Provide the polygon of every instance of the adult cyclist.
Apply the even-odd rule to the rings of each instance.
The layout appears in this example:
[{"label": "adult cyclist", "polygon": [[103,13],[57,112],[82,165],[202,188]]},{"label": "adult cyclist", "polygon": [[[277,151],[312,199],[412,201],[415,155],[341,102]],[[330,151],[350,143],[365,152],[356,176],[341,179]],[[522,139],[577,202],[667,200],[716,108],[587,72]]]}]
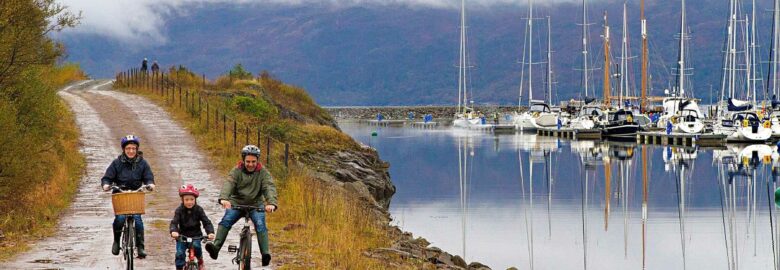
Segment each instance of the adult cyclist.
[{"label": "adult cyclist", "polygon": [[[140,142],[140,138],[133,135],[127,135],[121,139],[121,145],[123,152],[110,164],[101,180],[102,187],[104,191],[110,191],[112,184],[123,190],[138,190],[145,184],[149,190],[154,190],[154,177],[151,168],[147,162],[143,157],[143,153],[139,150]],[[127,216],[125,215],[116,215],[113,224],[113,242],[111,251],[113,255],[118,255],[120,250],[120,240],[123,225]],[[143,222],[140,215],[134,215],[136,233],[135,238],[136,245],[139,258],[144,259],[147,255],[144,249],[144,229]]]},{"label": "adult cyclist", "polygon": [[232,209],[232,205],[247,205],[261,207],[263,210],[251,211],[250,215],[256,231],[262,257],[262,265],[267,266],[271,259],[269,248],[268,234],[265,222],[265,212],[271,213],[277,209],[277,194],[273,178],[268,170],[259,163],[260,149],[253,145],[246,145],[241,152],[241,161],[229,173],[229,177],[221,190],[218,202],[226,209],[223,217],[218,227],[215,240],[211,243],[207,243],[206,249],[212,259],[216,259],[231,227],[243,216],[241,211]]}]

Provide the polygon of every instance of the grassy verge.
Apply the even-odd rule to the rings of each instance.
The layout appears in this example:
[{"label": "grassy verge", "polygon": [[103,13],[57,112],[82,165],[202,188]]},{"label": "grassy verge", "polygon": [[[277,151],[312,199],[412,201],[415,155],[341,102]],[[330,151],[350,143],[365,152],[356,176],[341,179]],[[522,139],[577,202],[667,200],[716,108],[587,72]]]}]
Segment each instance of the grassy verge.
[{"label": "grassy verge", "polygon": [[[56,225],[60,212],[67,207],[75,194],[84,165],[83,157],[78,153],[79,141],[79,132],[72,115],[63,101],[57,97],[56,90],[73,81],[86,78],[77,65],[66,65],[58,67],[36,68],[28,72],[16,87],[21,95],[27,95],[39,108],[25,108],[27,101],[23,98],[12,99],[0,111],[8,119],[0,119],[0,148],[5,156],[16,159],[20,161],[3,160],[1,164],[7,164],[0,173],[0,229],[4,237],[0,238],[0,261],[26,249],[31,236],[44,238],[55,231],[51,229]],[[48,117],[30,122],[29,118]]]},{"label": "grassy verge", "polygon": [[[311,175],[306,168],[294,162],[286,169],[282,163],[283,149],[278,142],[272,146],[270,170],[276,179],[281,211],[268,215],[268,221],[274,253],[288,258],[282,269],[420,269],[424,264],[390,256],[389,260],[380,260],[364,256],[364,251],[376,248],[390,247],[393,240],[387,232],[387,224],[382,224],[362,202],[338,188],[325,184]],[[352,149],[359,146],[350,137],[329,126],[280,118],[273,109],[253,109],[244,111],[230,99],[219,98],[208,98],[210,104],[225,104],[221,109],[230,116],[245,121],[256,121],[259,130],[267,132],[275,139],[284,140],[291,144],[293,155],[318,152],[329,152]],[[147,89],[134,88],[127,91],[145,96],[165,108],[173,117],[190,131],[218,169],[225,172],[234,166],[239,156],[238,147],[234,146],[231,138],[226,139],[222,128],[204,124],[204,116],[194,114],[183,107],[179,107],[177,99],[172,100]],[[265,99],[269,103],[301,107],[294,110],[313,119],[325,119],[329,118],[308,96],[304,91],[300,89],[275,91],[274,96],[286,96],[268,98],[268,87],[264,87],[253,99]],[[258,82],[236,81],[224,89],[243,86],[240,91],[251,93]],[[294,87],[277,82],[276,89],[290,89]],[[248,114],[259,111],[266,117],[257,119]],[[238,146],[242,146],[244,141],[239,138]],[[255,106],[262,108],[263,102]],[[259,85],[264,86],[261,77]],[[276,129],[284,129],[275,134]],[[306,98],[299,97],[306,94]]]}]

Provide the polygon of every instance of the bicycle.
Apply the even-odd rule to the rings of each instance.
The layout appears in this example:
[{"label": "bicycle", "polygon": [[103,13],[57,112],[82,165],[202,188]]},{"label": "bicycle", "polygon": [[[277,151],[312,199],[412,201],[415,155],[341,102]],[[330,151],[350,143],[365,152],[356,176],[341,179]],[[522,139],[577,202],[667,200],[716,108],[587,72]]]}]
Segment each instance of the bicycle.
[{"label": "bicycle", "polygon": [[[125,221],[122,228],[122,240],[120,249],[123,251],[123,257],[126,262],[126,269],[130,270],[134,269],[134,261],[135,235],[135,219],[134,214],[130,213],[128,214],[124,214],[125,218]],[[110,189],[112,192],[112,196],[118,193],[122,193],[139,192],[144,193],[148,190],[152,190],[146,185],[142,185],[139,189],[135,190],[122,190],[120,186],[112,185]],[[143,212],[143,207],[142,207],[140,212]]]},{"label": "bicycle", "polygon": [[204,237],[193,237],[179,236],[177,241],[187,243],[187,258],[185,263],[184,270],[201,270],[196,259],[194,244],[194,241],[200,241],[205,242]]},{"label": "bicycle", "polygon": [[244,205],[233,205],[231,209],[243,211],[244,227],[241,229],[239,246],[229,245],[227,250],[231,253],[236,252],[236,257],[231,261],[235,264],[238,264],[238,270],[248,270],[251,266],[251,256],[252,238],[249,223],[251,219],[251,211],[255,210],[264,212],[264,207],[260,207]]}]

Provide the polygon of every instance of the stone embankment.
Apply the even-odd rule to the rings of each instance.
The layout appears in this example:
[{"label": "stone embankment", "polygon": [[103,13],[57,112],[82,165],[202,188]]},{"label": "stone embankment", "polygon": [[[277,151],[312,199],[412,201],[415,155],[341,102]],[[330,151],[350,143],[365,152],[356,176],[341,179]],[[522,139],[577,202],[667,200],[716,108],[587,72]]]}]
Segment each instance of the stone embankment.
[{"label": "stone embankment", "polygon": [[[451,121],[457,110],[457,106],[397,106],[371,107],[368,106],[364,107],[324,107],[332,116],[338,120],[374,120],[380,112],[386,120],[407,120],[410,112],[414,113],[414,119],[421,120],[425,114],[432,114],[434,121],[445,122]],[[497,112],[501,115],[510,114],[519,110],[517,106],[476,106],[475,110],[488,116]],[[519,109],[524,111],[524,108]]]}]

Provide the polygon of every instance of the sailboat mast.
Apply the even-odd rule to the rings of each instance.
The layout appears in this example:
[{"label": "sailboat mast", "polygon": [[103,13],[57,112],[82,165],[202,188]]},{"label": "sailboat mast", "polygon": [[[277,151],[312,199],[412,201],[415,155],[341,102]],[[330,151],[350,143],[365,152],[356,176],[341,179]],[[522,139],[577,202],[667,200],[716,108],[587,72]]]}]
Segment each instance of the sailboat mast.
[{"label": "sailboat mast", "polygon": [[754,104],[757,104],[757,89],[756,85],[759,78],[757,75],[758,74],[757,65],[757,50],[756,29],[758,25],[756,14],[756,1],[754,0],[752,2],[752,22],[750,42],[751,57],[751,67],[750,67],[752,71],[751,76],[751,85],[753,93],[753,98]]},{"label": "sailboat mast", "polygon": [[551,39],[551,31],[550,16],[547,16],[548,33],[547,35],[548,39],[547,50],[547,87],[548,97],[547,104],[550,105],[552,104],[552,83],[553,85],[552,76],[552,62],[551,58],[552,54]]},{"label": "sailboat mast", "polygon": [[607,17],[607,13],[608,12],[604,11],[604,32],[603,36],[604,42],[604,80],[603,84],[604,98],[604,102],[606,106],[611,106],[611,93],[610,70],[611,63],[610,60],[610,29],[608,23]]},{"label": "sailboat mast", "polygon": [[627,4],[628,3],[624,2],[623,13],[623,20],[621,56],[620,79],[621,87],[620,85],[619,100],[619,107],[622,107],[623,101],[624,96],[628,94],[628,85],[627,66],[628,58],[627,54],[628,50],[628,46],[627,41],[628,41],[627,32]]},{"label": "sailboat mast", "polygon": [[588,64],[588,46],[587,39],[588,41],[587,20],[587,3],[586,5],[587,0],[583,0],[583,11],[582,9],[583,15],[582,29],[583,61],[583,75],[584,81],[583,79],[585,90],[585,97],[587,97],[589,93],[589,84],[588,73],[589,69]]},{"label": "sailboat mast", "polygon": [[736,2],[732,0],[730,2],[729,29],[729,48],[728,50],[730,62],[729,63],[729,93],[730,97],[735,98],[736,78],[736,14]]},{"label": "sailboat mast", "polygon": [[529,36],[529,48],[528,71],[528,77],[529,107],[532,103],[533,97],[532,79],[533,53],[533,19],[534,21],[533,14],[533,0],[529,0],[529,13],[528,24],[529,32],[528,30]]},{"label": "sailboat mast", "polygon": [[647,44],[648,44],[647,35],[646,19],[644,13],[644,0],[640,0],[640,5],[641,27],[642,47],[641,82],[641,92],[640,111],[643,112],[646,110],[647,88],[648,59]]},{"label": "sailboat mast", "polygon": [[681,15],[680,38],[679,48],[678,63],[678,71],[677,88],[674,92],[678,95],[682,95],[684,93],[685,77],[685,50],[686,28],[685,29],[686,21],[686,17],[685,0],[681,0]]},{"label": "sailboat mast", "polygon": [[467,106],[467,102],[466,75],[466,65],[465,30],[465,0],[461,0],[460,37],[459,65],[459,72],[458,85],[459,91],[458,112],[463,113],[466,111],[461,111],[461,104],[463,107]]},{"label": "sailboat mast", "polygon": [[780,43],[780,35],[778,35],[778,31],[780,31],[780,0],[774,0],[773,17],[773,24],[772,35],[773,33],[772,44],[770,54],[770,60],[771,62],[769,74],[770,74],[770,79],[772,86],[772,95],[774,96],[778,94],[777,80],[778,56],[778,43]]}]

